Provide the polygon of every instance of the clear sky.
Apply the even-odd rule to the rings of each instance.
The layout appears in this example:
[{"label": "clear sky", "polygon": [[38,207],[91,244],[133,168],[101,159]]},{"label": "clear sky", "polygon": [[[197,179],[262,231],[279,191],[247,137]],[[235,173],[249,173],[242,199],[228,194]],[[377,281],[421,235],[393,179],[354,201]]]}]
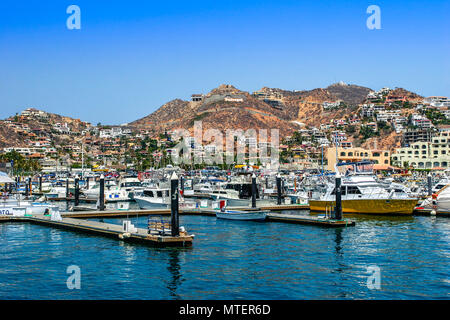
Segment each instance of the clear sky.
[{"label": "clear sky", "polygon": [[[0,0],[0,118],[5,118],[28,107],[34,107],[95,123],[118,124],[132,121],[154,111],[166,102],[176,98],[189,99],[191,93],[205,93],[223,83],[232,84],[242,90],[253,91],[265,86],[294,90],[311,89],[342,81],[378,89],[384,86],[403,87],[423,95],[450,95],[450,1],[300,1],[226,1],[164,1],[138,0],[116,1],[74,0],[67,1],[25,0]],[[381,8],[381,30],[370,30],[366,27],[367,7],[373,4]],[[77,4],[81,10],[81,30],[67,30],[67,6]]]}]

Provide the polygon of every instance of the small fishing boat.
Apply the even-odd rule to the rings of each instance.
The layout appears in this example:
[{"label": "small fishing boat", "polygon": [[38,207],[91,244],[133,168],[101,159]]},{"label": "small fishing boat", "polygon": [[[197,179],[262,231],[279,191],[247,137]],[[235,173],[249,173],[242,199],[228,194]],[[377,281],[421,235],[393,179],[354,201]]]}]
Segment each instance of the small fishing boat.
[{"label": "small fishing boat", "polygon": [[249,221],[261,221],[266,219],[266,216],[268,211],[251,211],[229,210],[222,210],[216,212],[216,217],[222,219],[236,220]]}]

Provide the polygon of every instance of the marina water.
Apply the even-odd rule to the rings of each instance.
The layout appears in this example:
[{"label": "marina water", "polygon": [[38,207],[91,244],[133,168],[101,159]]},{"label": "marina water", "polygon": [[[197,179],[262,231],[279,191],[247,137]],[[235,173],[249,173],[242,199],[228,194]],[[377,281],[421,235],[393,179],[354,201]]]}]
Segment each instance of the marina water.
[{"label": "marina water", "polygon": [[[180,216],[180,224],[196,235],[193,248],[157,248],[125,243],[118,240],[25,223],[0,223],[0,299],[446,299],[450,298],[450,219],[437,217],[389,217],[357,216],[355,227],[334,229],[282,223],[228,221],[205,216]],[[79,266],[81,271],[81,289],[68,290],[67,283],[67,267],[71,265]],[[380,267],[380,289],[370,289],[367,285],[371,266]],[[130,217],[133,223],[146,228],[147,217]],[[122,219],[103,219],[104,222],[121,224]]]}]

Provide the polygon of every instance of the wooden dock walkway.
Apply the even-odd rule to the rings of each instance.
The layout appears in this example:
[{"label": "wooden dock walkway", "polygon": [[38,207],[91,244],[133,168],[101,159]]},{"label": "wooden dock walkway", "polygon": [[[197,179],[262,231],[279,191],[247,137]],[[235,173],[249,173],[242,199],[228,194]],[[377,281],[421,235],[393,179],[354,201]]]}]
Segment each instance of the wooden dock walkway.
[{"label": "wooden dock walkway", "polygon": [[[340,220],[326,219],[322,217],[291,214],[283,214],[271,212],[267,214],[267,221],[274,222],[280,222],[313,225],[331,227],[340,227],[355,226],[355,221],[347,219]],[[156,215],[170,215],[170,209],[152,209],[150,210],[127,210],[103,211],[81,212],[65,212],[61,213],[62,217],[83,218],[109,218],[130,217]],[[180,215],[216,216],[216,210],[207,208],[202,208],[200,209],[180,209]],[[268,210],[264,207],[259,208],[241,207],[230,207],[229,210],[243,210],[247,211],[258,210]]]},{"label": "wooden dock walkway", "polygon": [[[118,217],[137,216],[160,215],[170,215],[171,212],[170,209],[141,209],[119,210],[109,210],[101,211],[97,210],[87,211],[67,212],[63,212],[60,214],[64,217],[89,218],[99,218]],[[256,209],[258,210],[281,211],[288,210],[303,210],[310,209],[308,205],[295,205],[284,205],[262,206]],[[206,208],[188,209],[184,209],[180,208],[179,211],[180,215],[215,215],[215,210]],[[248,207],[229,207],[230,210],[239,210],[250,211],[255,209]]]},{"label": "wooden dock walkway", "polygon": [[298,215],[284,214],[274,213],[270,213],[266,216],[268,221],[289,223],[310,225],[314,225],[326,227],[342,227],[355,226],[355,221],[346,219],[340,220],[327,219],[321,217]]},{"label": "wooden dock walkway", "polygon": [[95,234],[114,238],[129,242],[140,243],[155,246],[180,246],[184,247],[191,246],[195,236],[180,232],[180,236],[175,237],[167,235],[149,234],[146,229],[136,228],[136,232],[124,232],[124,231],[121,225],[111,224],[89,220],[69,218],[64,218],[60,221],[54,221],[50,219],[50,216],[38,215],[28,215],[30,216],[16,217],[11,216],[5,217],[1,217],[0,222],[29,222],[54,227]]}]

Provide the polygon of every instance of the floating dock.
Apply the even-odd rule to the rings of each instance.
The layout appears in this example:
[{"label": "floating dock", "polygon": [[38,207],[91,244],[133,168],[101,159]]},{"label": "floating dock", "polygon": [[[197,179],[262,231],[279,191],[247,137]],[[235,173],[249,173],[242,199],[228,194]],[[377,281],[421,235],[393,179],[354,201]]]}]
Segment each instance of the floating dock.
[{"label": "floating dock", "polygon": [[[280,222],[289,223],[330,227],[340,227],[355,226],[355,221],[346,219],[340,220],[335,220],[321,217],[292,214],[268,213],[266,221],[273,222]],[[110,211],[75,212],[62,212],[61,217],[84,218],[108,218],[131,217],[141,216],[162,215],[170,215],[170,209],[153,209],[149,210],[130,210],[126,211],[122,210]],[[212,209],[201,208],[203,209],[188,209],[180,210],[180,214],[185,215],[212,216],[215,217],[216,211]],[[262,208],[248,208],[247,206],[246,211],[259,210],[265,210]],[[243,210],[244,208],[233,207],[232,210]]]},{"label": "floating dock", "polygon": [[326,218],[310,216],[296,215],[287,214],[269,213],[266,218],[268,221],[289,223],[310,225],[314,225],[326,227],[342,227],[355,226],[355,221],[346,219],[341,220],[337,220]]},{"label": "floating dock", "polygon": [[448,211],[441,211],[437,210],[435,214],[432,214],[433,209],[415,209],[413,213],[413,215],[418,216],[433,216],[446,217],[450,217],[450,212]]},{"label": "floating dock", "polygon": [[38,215],[27,215],[29,216],[17,217],[10,216],[8,217],[0,217],[0,222],[27,222],[60,228],[89,233],[115,238],[128,242],[140,243],[155,246],[176,246],[187,247],[192,245],[194,236],[183,233],[180,232],[180,236],[161,235],[155,234],[149,234],[146,229],[137,228],[132,232],[124,232],[122,225],[111,224],[88,220],[68,218],[64,218],[60,221],[55,221],[50,219],[50,216]]},{"label": "floating dock", "polygon": [[[118,217],[137,216],[160,215],[170,215],[171,213],[170,207],[166,209],[136,209],[126,210],[109,210],[101,211],[97,210],[69,212],[63,212],[60,214],[64,217],[89,218],[99,218]],[[281,211],[296,210],[305,210],[309,209],[309,205],[303,205],[291,204],[289,205],[285,205],[261,206],[257,208],[257,210]],[[215,211],[211,209],[205,208],[186,209],[180,208],[179,211],[180,214],[201,215],[215,215]],[[250,207],[229,207],[230,210],[237,210],[250,211],[255,209]]]}]

